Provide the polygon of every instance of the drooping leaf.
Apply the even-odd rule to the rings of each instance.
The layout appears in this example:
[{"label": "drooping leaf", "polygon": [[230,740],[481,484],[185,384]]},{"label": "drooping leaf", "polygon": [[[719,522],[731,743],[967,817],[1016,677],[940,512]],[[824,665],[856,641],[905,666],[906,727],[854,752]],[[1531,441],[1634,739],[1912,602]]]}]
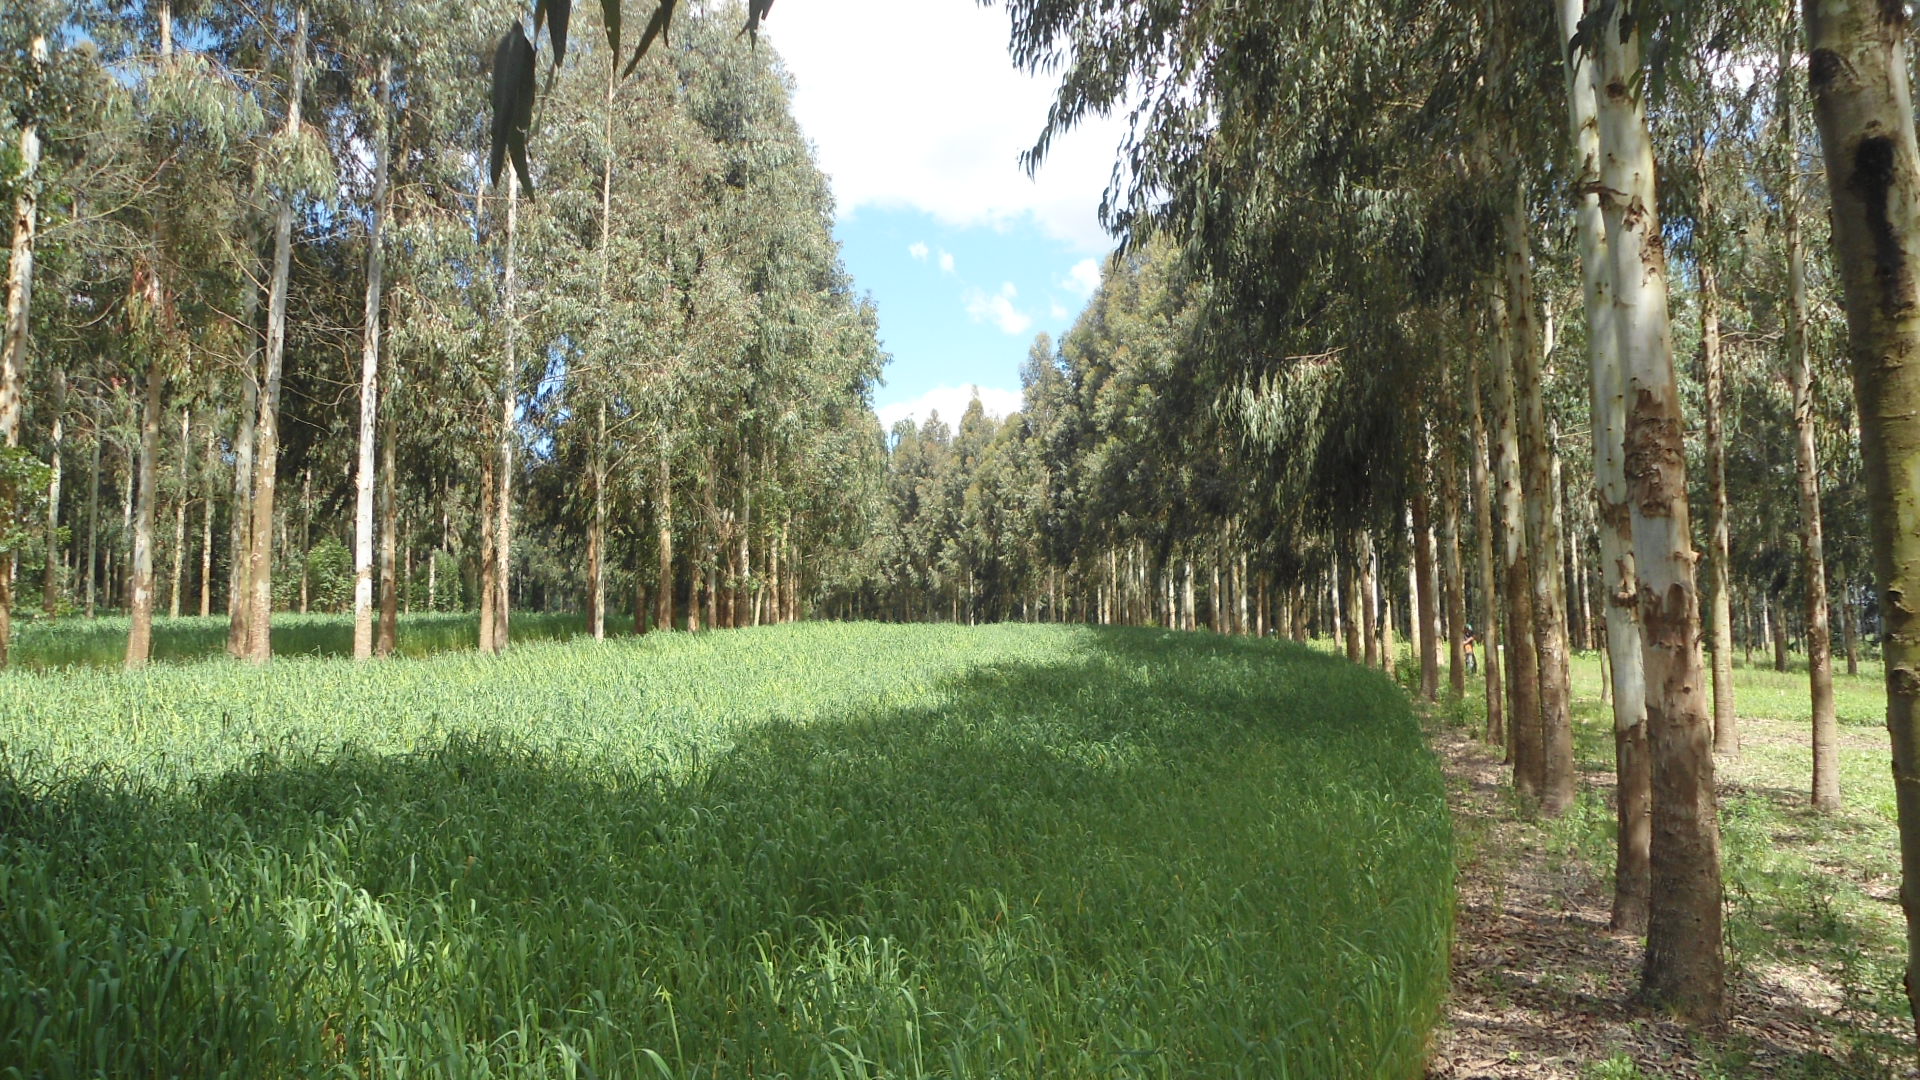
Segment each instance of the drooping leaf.
[{"label": "drooping leaf", "polygon": [[492,91],[493,118],[490,163],[490,181],[497,186],[505,158],[510,154],[522,186],[531,198],[533,192],[527,157],[527,139],[532,120],[536,81],[536,56],[532,45],[516,21],[501,39],[495,54]]},{"label": "drooping leaf", "polygon": [[535,32],[536,38],[546,20],[551,20],[550,35],[554,53],[554,63],[556,67],[564,63],[572,0],[537,0],[535,12]]},{"label": "drooping leaf", "polygon": [[656,38],[666,43],[674,10],[677,0],[659,0],[633,56],[623,72],[623,77],[631,75]]},{"label": "drooping leaf", "polygon": [[620,50],[621,25],[622,13],[621,0],[601,0],[603,20],[607,35],[609,47],[609,54],[617,60]]},{"label": "drooping leaf", "polygon": [[769,15],[773,0],[748,0],[748,19],[742,33],[752,36],[757,42],[757,32],[762,21]]}]

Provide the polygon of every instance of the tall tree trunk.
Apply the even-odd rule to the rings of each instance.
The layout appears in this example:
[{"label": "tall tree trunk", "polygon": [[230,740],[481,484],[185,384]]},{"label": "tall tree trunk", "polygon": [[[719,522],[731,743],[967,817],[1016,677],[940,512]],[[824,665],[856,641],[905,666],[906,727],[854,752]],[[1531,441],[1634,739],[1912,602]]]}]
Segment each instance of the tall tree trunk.
[{"label": "tall tree trunk", "polygon": [[149,361],[141,417],[136,504],[133,519],[132,586],[130,606],[131,624],[124,663],[128,671],[144,667],[150,659],[154,597],[153,562],[153,529],[155,512],[159,421],[164,373],[158,356]]},{"label": "tall tree trunk", "polygon": [[[20,423],[31,305],[37,221],[38,168],[42,152],[36,117],[30,114],[22,118],[18,140],[19,170],[17,175],[8,274],[4,336],[0,338],[0,439],[9,451],[20,446]],[[0,668],[8,665],[11,645],[12,577],[10,572],[0,572]],[[44,34],[35,34],[29,44],[30,79],[39,83],[49,60],[48,39]],[[18,495],[10,481],[0,483],[0,521],[10,525],[17,513]]]},{"label": "tall tree trunk", "polygon": [[658,567],[656,582],[656,630],[670,630],[674,628],[674,606],[676,585],[673,574],[673,532],[671,466],[664,431],[662,435],[654,497],[657,537]]},{"label": "tall tree trunk", "polygon": [[1788,298],[1786,346],[1796,444],[1796,477],[1801,513],[1802,568],[1805,585],[1805,640],[1810,690],[1812,760],[1811,805],[1818,811],[1836,811],[1842,802],[1838,769],[1837,722],[1832,675],[1832,656],[1816,442],[1814,370],[1808,345],[1808,305],[1805,262],[1799,223],[1798,149],[1791,82],[1796,34],[1791,3],[1783,21],[1776,117],[1782,154],[1782,222],[1788,262]]},{"label": "tall tree trunk", "polygon": [[[1459,434],[1458,430],[1445,430],[1440,441],[1439,457],[1441,516],[1440,549],[1447,619],[1449,688],[1453,699],[1464,699],[1466,688],[1464,645],[1467,619],[1465,578],[1459,539],[1460,515],[1460,493],[1457,446]],[[1458,413],[1449,413],[1448,428],[1457,423]]]},{"label": "tall tree trunk", "polygon": [[1517,793],[1528,804],[1540,803],[1544,781],[1544,733],[1541,720],[1538,638],[1534,626],[1534,582],[1526,526],[1526,504],[1516,422],[1510,328],[1503,283],[1492,285],[1493,455],[1508,617],[1507,650],[1511,659],[1509,737],[1513,750],[1514,785]]},{"label": "tall tree trunk", "polygon": [[244,332],[256,347],[250,351],[240,383],[241,401],[232,442],[234,459],[233,486],[229,527],[228,653],[237,658],[245,657],[249,636],[247,629],[251,599],[250,560],[248,553],[252,532],[251,512],[254,438],[258,416],[260,354],[256,327],[259,290],[248,283],[243,308]]},{"label": "tall tree trunk", "polygon": [[1725,1014],[1719,835],[1715,802],[1712,717],[1706,702],[1685,468],[1684,429],[1673,362],[1664,251],[1660,231],[1653,145],[1646,120],[1639,23],[1621,23],[1630,13],[1623,7],[1611,9],[1596,37],[1602,212],[1606,224],[1616,315],[1614,325],[1627,390],[1626,471],[1641,618],[1653,794],[1648,942],[1642,980],[1647,991],[1688,1021],[1715,1023]]},{"label": "tall tree trunk", "polygon": [[382,423],[381,444],[381,468],[379,502],[380,524],[379,559],[380,593],[380,618],[374,653],[381,657],[390,656],[396,648],[399,599],[399,581],[397,571],[397,545],[399,533],[396,511],[396,458],[394,425],[390,407],[388,418]]},{"label": "tall tree trunk", "polygon": [[50,450],[46,529],[46,555],[43,586],[42,610],[48,617],[57,614],[59,597],[59,571],[61,564],[59,536],[59,513],[63,475],[63,456],[65,432],[65,414],[68,385],[65,370],[56,370],[54,375],[53,415]]},{"label": "tall tree trunk", "polygon": [[1573,803],[1575,783],[1570,705],[1570,663],[1563,588],[1561,584],[1562,536],[1553,472],[1555,452],[1546,423],[1542,395],[1541,347],[1537,319],[1524,184],[1517,159],[1510,166],[1513,193],[1504,221],[1505,268],[1510,357],[1514,382],[1514,406],[1526,516],[1539,687],[1541,755],[1537,766],[1541,809],[1550,816],[1562,813]]},{"label": "tall tree trunk", "polygon": [[1356,558],[1357,571],[1355,589],[1358,606],[1358,616],[1355,621],[1360,628],[1364,662],[1368,667],[1379,668],[1382,662],[1378,623],[1378,600],[1374,562],[1374,549],[1369,529],[1363,528],[1356,532],[1357,545]]},{"label": "tall tree trunk", "polygon": [[1500,624],[1500,599],[1496,572],[1491,483],[1489,473],[1489,441],[1482,408],[1478,360],[1470,360],[1466,365],[1472,441],[1470,475],[1477,539],[1480,584],[1482,625],[1479,637],[1486,703],[1486,741],[1498,745],[1506,742]]},{"label": "tall tree trunk", "polygon": [[374,189],[368,224],[355,490],[353,658],[364,661],[374,655],[374,576],[375,454],[379,428],[379,414],[383,257],[382,238],[388,180],[387,111],[392,61],[383,57],[373,116]]},{"label": "tall tree trunk", "polygon": [[177,619],[181,612],[182,582],[186,541],[186,525],[190,488],[191,428],[191,412],[183,408],[181,422],[180,460],[178,474],[178,491],[175,507],[175,521],[170,584],[169,616]]},{"label": "tall tree trunk", "polygon": [[605,400],[597,402],[594,456],[590,471],[593,498],[588,540],[588,629],[594,640],[605,640],[606,585],[605,580],[606,491],[607,479],[606,454],[607,424]]},{"label": "tall tree trunk", "polygon": [[1415,595],[1412,610],[1417,624],[1415,638],[1419,649],[1422,693],[1429,701],[1437,701],[1439,685],[1437,590],[1435,580],[1434,549],[1425,463],[1424,459],[1414,485],[1411,513],[1412,537],[1414,549]]},{"label": "tall tree trunk", "polygon": [[498,519],[494,532],[496,551],[493,651],[502,652],[509,646],[512,467],[512,449],[518,368],[517,275],[516,257],[519,190],[517,173],[510,170],[508,176],[506,247],[504,262],[503,301],[506,336],[500,388],[501,412],[498,449],[498,491],[495,509]]},{"label": "tall tree trunk", "polygon": [[[1587,315],[1595,511],[1603,588],[1608,696],[1612,703],[1616,754],[1616,873],[1611,917],[1613,928],[1638,935],[1646,930],[1650,889],[1651,787],[1645,680],[1635,588],[1633,537],[1625,471],[1626,383],[1615,320],[1613,273],[1606,222],[1599,197],[1600,163],[1599,99],[1591,50],[1563,52],[1569,92],[1569,112],[1578,168],[1577,237],[1581,254],[1584,307]],[[1558,0],[1562,42],[1570,41],[1582,15],[1582,0]]]},{"label": "tall tree trunk", "polygon": [[1774,657],[1774,670],[1778,673],[1785,673],[1788,667],[1789,635],[1786,612],[1784,606],[1782,610],[1770,620],[1770,632]]},{"label": "tall tree trunk", "polygon": [[204,490],[202,501],[202,526],[198,614],[203,618],[210,617],[214,502],[218,480],[214,419],[209,415],[206,423],[202,475]]},{"label": "tall tree trunk", "polygon": [[494,533],[497,518],[493,508],[497,490],[494,480],[497,459],[492,448],[483,445],[480,454],[479,546],[476,555],[478,563],[479,614],[478,649],[483,654],[495,653],[496,626],[494,606],[497,601],[495,540]]},{"label": "tall tree trunk", "polygon": [[[298,614],[305,615],[309,613],[311,592],[310,531],[312,515],[311,468],[302,471],[302,483],[300,503],[301,513],[301,522],[299,542],[299,571]],[[282,524],[283,562],[285,561],[286,525]]]},{"label": "tall tree trunk", "polygon": [[[248,576],[250,595],[247,657],[257,664],[271,660],[272,571],[278,455],[278,417],[286,334],[286,310],[291,256],[293,213],[290,195],[282,195],[276,212],[273,263],[270,286],[263,378],[255,440],[255,469]],[[296,7],[296,33],[291,62],[286,129],[289,137],[299,130],[309,20],[305,6]]]},{"label": "tall tree trunk", "polygon": [[1842,583],[1840,607],[1845,655],[1848,676],[1859,676],[1859,664],[1858,634],[1851,582],[1847,581]]},{"label": "tall tree trunk", "polygon": [[104,436],[101,418],[96,407],[93,420],[94,431],[90,452],[88,507],[88,524],[87,563],[85,577],[85,598],[86,618],[96,618],[96,604],[99,564],[98,542],[99,536],[99,495],[102,484],[101,471],[101,453]]},{"label": "tall tree trunk", "polygon": [[[1717,282],[1717,254],[1710,233],[1695,241],[1700,294],[1701,346],[1704,392],[1705,459],[1709,504],[1709,640],[1712,651],[1712,674],[1715,751],[1730,756],[1739,754],[1740,740],[1732,666],[1732,595],[1730,541],[1730,510],[1727,492],[1724,423],[1725,393],[1719,318],[1719,292]],[[1709,231],[1713,220],[1710,184],[1700,184],[1698,217]],[[1697,169],[1703,176],[1706,168],[1706,139],[1702,136]]]}]

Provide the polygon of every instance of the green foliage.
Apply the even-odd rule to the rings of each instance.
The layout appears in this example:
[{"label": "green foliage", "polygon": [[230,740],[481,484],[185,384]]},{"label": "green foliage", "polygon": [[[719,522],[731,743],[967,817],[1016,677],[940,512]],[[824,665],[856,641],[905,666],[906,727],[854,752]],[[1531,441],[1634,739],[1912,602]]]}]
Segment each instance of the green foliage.
[{"label": "green foliage", "polygon": [[389,665],[282,659],[269,671],[224,662],[143,672],[0,676],[0,860],[9,929],[0,958],[0,1057],[35,1075],[304,1075],[336,1070],[374,1076],[1260,1076],[1401,1078],[1417,1073],[1444,994],[1451,924],[1450,828],[1440,777],[1401,694],[1380,677],[1297,647],[1218,638],[1012,626],[978,630],[815,624],[711,636],[665,635]]}]

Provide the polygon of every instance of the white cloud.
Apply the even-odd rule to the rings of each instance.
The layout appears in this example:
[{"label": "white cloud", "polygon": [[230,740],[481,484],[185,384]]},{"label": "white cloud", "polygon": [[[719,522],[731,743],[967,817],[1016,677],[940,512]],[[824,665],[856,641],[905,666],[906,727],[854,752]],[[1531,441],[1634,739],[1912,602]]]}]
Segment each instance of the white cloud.
[{"label": "white cloud", "polygon": [[1071,313],[1067,308],[1056,300],[1050,300],[1050,316],[1054,321],[1063,320],[1069,317]]},{"label": "white cloud", "polygon": [[890,432],[895,423],[904,418],[912,418],[916,424],[924,422],[932,412],[937,411],[942,420],[955,427],[973,398],[979,397],[986,415],[998,420],[1021,409],[1023,403],[1020,391],[970,385],[959,387],[940,386],[912,400],[887,403],[875,408],[884,430]]},{"label": "white cloud", "polygon": [[1098,288],[1102,279],[1102,260],[1095,258],[1088,258],[1080,261],[1071,268],[1065,278],[1059,282],[1060,286],[1082,297],[1090,297]]},{"label": "white cloud", "polygon": [[938,257],[939,266],[944,273],[951,274],[955,273],[955,258],[949,251],[941,250]]},{"label": "white cloud", "polygon": [[1039,134],[1055,89],[1055,76],[1030,77],[1014,69],[1008,55],[1009,15],[1004,6],[984,8],[969,0],[784,0],[765,31],[795,79],[794,108],[802,128],[815,143],[843,214],[854,214],[866,206],[917,208],[950,225],[1005,227],[1029,215],[1045,233],[1091,255],[1111,246],[1097,222],[1097,209],[1126,126],[1121,118],[1094,118],[1056,141],[1037,177],[1029,179],[1017,160]]},{"label": "white cloud", "polygon": [[1004,333],[1017,336],[1025,333],[1032,325],[1033,319],[1015,305],[1018,295],[1015,284],[1006,282],[997,293],[989,294],[971,287],[963,293],[963,302],[968,315],[974,322],[987,322],[996,326]]},{"label": "white cloud", "polygon": [[923,242],[916,242],[909,246],[908,251],[911,257],[916,261],[924,262],[928,260],[930,253],[928,246]]}]

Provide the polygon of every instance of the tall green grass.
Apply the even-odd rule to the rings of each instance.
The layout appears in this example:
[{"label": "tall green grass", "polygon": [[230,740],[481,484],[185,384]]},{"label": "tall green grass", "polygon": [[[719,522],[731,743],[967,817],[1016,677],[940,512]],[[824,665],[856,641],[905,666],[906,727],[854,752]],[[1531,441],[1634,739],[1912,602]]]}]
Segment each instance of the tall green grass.
[{"label": "tall green grass", "polygon": [[825,625],[522,647],[499,659],[450,654],[402,665],[303,660],[0,677],[0,1076],[765,1077],[1414,1077],[1444,993],[1451,922],[1451,839],[1441,779],[1402,694],[1380,677],[1296,647],[1199,635],[1016,626],[980,628]]}]

